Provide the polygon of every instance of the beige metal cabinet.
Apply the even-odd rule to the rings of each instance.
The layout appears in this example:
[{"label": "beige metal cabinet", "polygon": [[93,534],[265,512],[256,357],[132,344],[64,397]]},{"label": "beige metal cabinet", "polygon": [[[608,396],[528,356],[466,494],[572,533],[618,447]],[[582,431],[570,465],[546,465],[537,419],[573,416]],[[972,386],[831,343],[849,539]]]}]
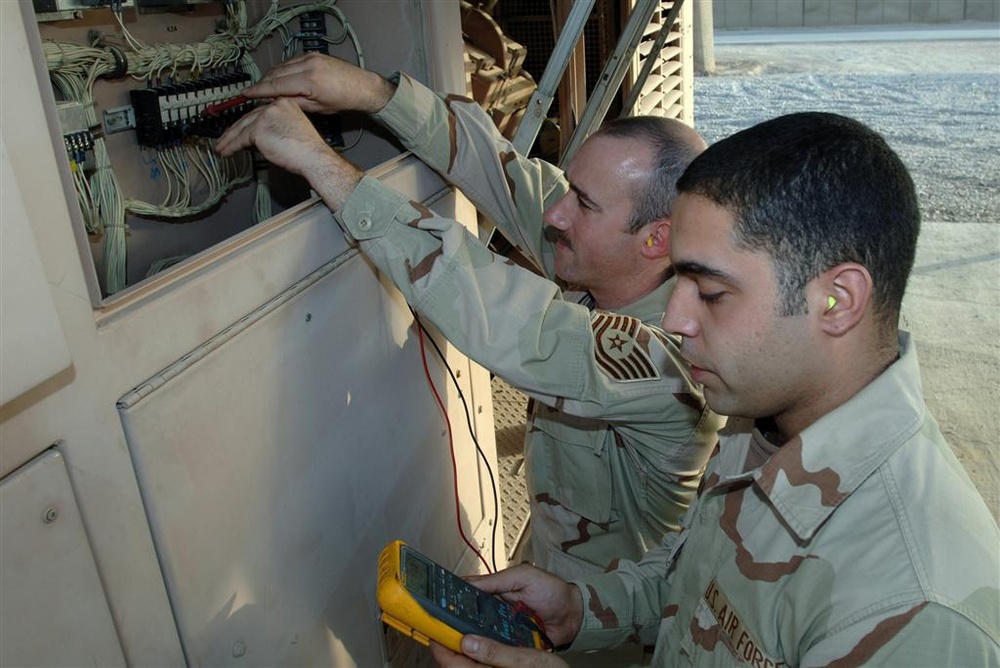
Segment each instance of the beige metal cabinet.
[{"label": "beige metal cabinet", "polygon": [[60,449],[52,448],[0,482],[0,523],[4,538],[0,543],[0,591],[0,614],[4,622],[0,645],[0,666],[78,666],[83,658],[95,665],[122,665],[123,658],[121,650]]},{"label": "beige metal cabinet", "polygon": [[[483,462],[478,458],[459,394],[433,348],[421,352],[413,317],[398,294],[348,245],[327,210],[314,199],[290,205],[271,219],[210,244],[171,269],[137,281],[110,297],[102,295],[79,211],[30,3],[3,2],[0,42],[4,64],[0,130],[13,176],[5,179],[5,231],[11,181],[24,206],[16,221],[34,236],[41,268],[29,289],[49,297],[68,355],[0,408],[0,470],[5,522],[0,526],[5,590],[0,616],[4,663],[132,665],[371,665],[390,660],[374,600],[376,554],[387,541],[404,537],[441,562],[467,572],[478,568],[457,530],[447,443],[455,442],[463,529],[489,558],[494,535],[498,538],[496,561],[503,566],[503,543]],[[396,65],[446,91],[464,90],[458,4],[434,2],[373,3],[358,0],[339,3],[367,47],[370,66],[386,73]],[[24,502],[27,521],[7,521],[7,511],[21,513],[20,482],[51,466],[63,472],[57,487],[67,512],[76,500],[80,521],[66,539],[74,570],[62,573],[87,596],[68,586],[30,587],[55,559],[36,540],[39,498]],[[474,226],[475,211],[422,164],[375,136],[366,166],[402,192]],[[488,374],[441,342],[471,415],[471,428],[491,465],[496,464]],[[95,610],[84,625],[44,646],[21,629],[30,618],[75,619],[83,603]],[[424,355],[450,418],[451,434],[429,390],[421,359]],[[59,526],[70,527],[71,513],[62,513]],[[5,280],[2,290],[21,290]]]}]

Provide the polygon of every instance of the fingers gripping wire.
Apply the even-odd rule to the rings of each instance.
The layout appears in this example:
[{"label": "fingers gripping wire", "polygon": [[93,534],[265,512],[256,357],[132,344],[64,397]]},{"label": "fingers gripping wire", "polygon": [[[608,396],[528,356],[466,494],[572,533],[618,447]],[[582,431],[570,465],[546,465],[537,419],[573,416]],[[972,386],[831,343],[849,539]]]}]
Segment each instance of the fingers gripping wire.
[{"label": "fingers gripping wire", "polygon": [[514,605],[515,620],[538,633],[546,650],[549,651],[554,651],[554,645],[547,634],[544,622],[533,610],[522,601],[517,601]]}]

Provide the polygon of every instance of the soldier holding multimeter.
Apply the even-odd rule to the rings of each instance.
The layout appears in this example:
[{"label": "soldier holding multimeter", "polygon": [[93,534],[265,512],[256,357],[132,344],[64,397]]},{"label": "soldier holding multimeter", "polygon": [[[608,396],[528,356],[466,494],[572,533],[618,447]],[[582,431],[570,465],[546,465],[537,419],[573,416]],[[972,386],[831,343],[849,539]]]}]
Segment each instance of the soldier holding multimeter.
[{"label": "soldier holding multimeter", "polygon": [[[916,190],[904,164],[879,135],[857,121],[833,114],[802,113],[779,117],[721,140],[696,159],[680,179],[673,231],[673,258],[680,280],[667,309],[663,326],[684,336],[682,348],[713,407],[732,416],[682,529],[638,562],[621,562],[615,571],[568,582],[526,565],[470,580],[479,588],[528,605],[539,615],[553,643],[577,650],[607,648],[632,640],[656,644],[652,665],[853,666],[1000,666],[1000,530],[924,404],[915,346],[909,334],[898,329],[902,298],[914,259],[920,222]],[[445,665],[541,666],[561,665],[560,657],[466,636],[460,656],[435,646],[435,657]]]}]

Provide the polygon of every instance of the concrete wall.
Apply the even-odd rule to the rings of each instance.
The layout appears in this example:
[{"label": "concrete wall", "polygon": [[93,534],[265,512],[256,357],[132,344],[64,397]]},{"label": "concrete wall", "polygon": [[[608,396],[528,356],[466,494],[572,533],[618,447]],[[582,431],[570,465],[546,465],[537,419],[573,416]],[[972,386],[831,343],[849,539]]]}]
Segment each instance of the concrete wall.
[{"label": "concrete wall", "polygon": [[714,25],[716,29],[787,27],[806,27],[897,24],[916,23],[922,24],[964,21],[1000,21],[1000,0],[713,0]]}]

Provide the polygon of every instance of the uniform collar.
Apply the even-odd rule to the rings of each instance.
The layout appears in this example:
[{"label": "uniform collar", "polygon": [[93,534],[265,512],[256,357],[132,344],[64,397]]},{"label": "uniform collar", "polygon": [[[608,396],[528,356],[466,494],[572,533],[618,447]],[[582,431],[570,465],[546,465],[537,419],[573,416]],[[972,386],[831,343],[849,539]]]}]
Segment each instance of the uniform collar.
[{"label": "uniform collar", "polygon": [[[789,442],[751,473],[757,484],[790,528],[803,540],[810,539],[830,514],[903,444],[921,428],[926,413],[916,352],[908,333],[899,331],[900,357],[878,377],[848,401],[818,420]],[[761,438],[758,432],[752,437]]]},{"label": "uniform collar", "polygon": [[659,286],[634,302],[619,310],[623,314],[636,317],[645,322],[654,322],[658,326],[662,319],[668,301],[676,283],[676,279],[671,271],[670,276]]},{"label": "uniform collar", "polygon": [[[670,276],[661,284],[653,290],[631,303],[614,310],[615,313],[637,318],[646,323],[654,323],[658,326],[662,319],[666,306],[676,282],[675,275],[671,272]],[[586,305],[592,310],[596,309],[596,304],[590,292],[575,291],[571,288],[565,292],[566,299]]]}]

